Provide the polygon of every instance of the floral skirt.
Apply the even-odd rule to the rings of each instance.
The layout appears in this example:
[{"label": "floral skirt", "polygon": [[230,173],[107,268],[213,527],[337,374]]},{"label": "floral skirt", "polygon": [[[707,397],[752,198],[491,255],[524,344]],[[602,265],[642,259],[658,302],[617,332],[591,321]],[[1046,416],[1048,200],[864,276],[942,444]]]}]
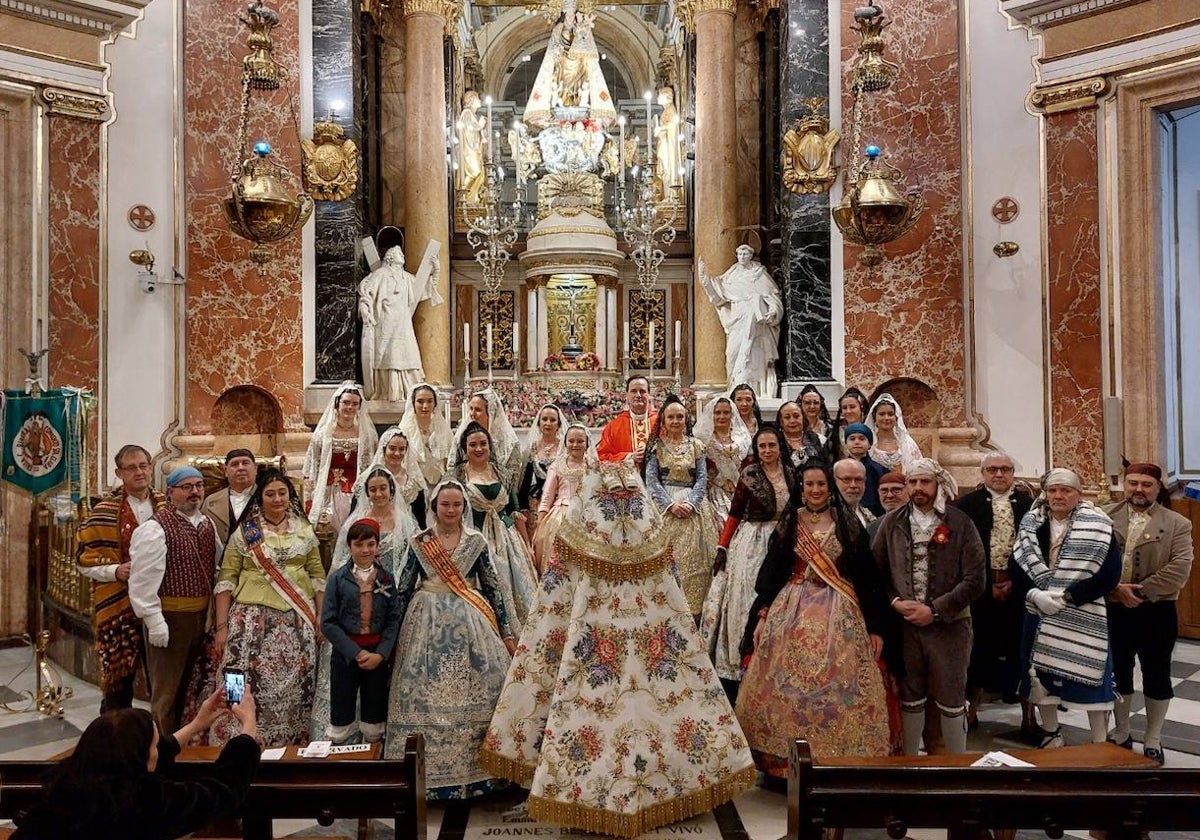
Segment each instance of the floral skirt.
[{"label": "floral skirt", "polygon": [[563,562],[555,552],[542,579],[536,607],[521,638],[481,752],[484,768],[530,788],[529,813],[533,818],[593,832],[630,837],[711,809],[753,786],[755,773],[748,746],[703,647],[687,602],[671,574],[664,570],[637,581],[611,582]]},{"label": "floral skirt", "polygon": [[[308,743],[310,711],[313,703],[316,654],[314,629],[294,610],[281,611],[267,606],[235,603],[229,612],[226,649],[221,667],[242,669],[256,701],[259,741],[266,747]],[[212,727],[212,743],[224,744],[241,730],[231,715],[223,715]]]},{"label": "floral skirt", "polygon": [[568,507],[564,505],[555,505],[539,522],[532,539],[536,563],[539,573],[544,572],[553,552],[555,538],[565,518]]},{"label": "floral skirt", "polygon": [[[663,528],[671,545],[680,586],[694,616],[700,616],[712,579],[712,565],[715,558],[719,536],[715,512],[711,502],[706,498],[692,517],[681,519],[667,513],[663,517]],[[685,501],[691,491],[690,487],[665,485],[673,501]]]},{"label": "floral skirt", "polygon": [[510,625],[514,632],[519,634],[528,615],[533,610],[538,574],[527,544],[514,527],[505,526],[498,515],[490,514],[485,519],[481,529],[487,544],[489,557],[496,572]]},{"label": "floral skirt", "polygon": [[768,543],[777,523],[773,521],[740,523],[731,541],[727,554],[726,566],[716,577],[705,601],[701,623],[701,629],[718,675],[725,680],[738,681],[742,679],[740,647],[752,605],[756,597],[755,588],[757,577],[767,553]]},{"label": "floral skirt", "polygon": [[462,799],[504,786],[480,766],[478,755],[511,659],[500,637],[479,611],[452,592],[434,586],[415,592],[400,629],[389,697],[385,758],[402,759],[406,735],[422,732],[425,739],[427,795],[429,799]]},{"label": "floral skirt", "polygon": [[798,738],[807,739],[818,757],[883,756],[890,753],[888,709],[882,676],[874,658],[864,620],[858,606],[819,579],[808,578],[800,582],[789,582],[775,599],[767,615],[758,644],[741,683],[736,712],[761,768],[772,775],[785,775],[791,743]]}]

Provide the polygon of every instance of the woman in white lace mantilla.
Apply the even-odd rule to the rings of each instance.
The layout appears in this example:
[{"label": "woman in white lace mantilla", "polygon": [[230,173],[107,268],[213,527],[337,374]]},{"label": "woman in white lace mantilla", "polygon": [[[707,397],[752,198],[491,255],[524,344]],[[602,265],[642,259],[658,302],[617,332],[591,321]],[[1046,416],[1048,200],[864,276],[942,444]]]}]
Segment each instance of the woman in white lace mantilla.
[{"label": "woman in white lace mantilla", "polygon": [[330,529],[337,533],[348,514],[356,480],[373,458],[378,438],[367,408],[362,398],[362,386],[347,379],[338,386],[313,432],[302,472],[308,503],[308,517],[319,530]]}]

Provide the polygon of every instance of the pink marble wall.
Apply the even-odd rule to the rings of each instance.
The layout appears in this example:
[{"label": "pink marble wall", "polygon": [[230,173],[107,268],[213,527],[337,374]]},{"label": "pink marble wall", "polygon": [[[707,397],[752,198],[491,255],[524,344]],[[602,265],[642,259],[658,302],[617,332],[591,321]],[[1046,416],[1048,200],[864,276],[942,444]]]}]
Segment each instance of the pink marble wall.
[{"label": "pink marble wall", "polygon": [[211,415],[212,430],[214,435],[270,434],[284,431],[279,407],[271,395],[252,386],[238,386],[222,394],[215,403]]},{"label": "pink marble wall", "polygon": [[1051,444],[1053,465],[1071,468],[1080,474],[1086,484],[1092,484],[1103,473],[1103,446],[1101,388],[1101,330],[1099,200],[1097,149],[1097,114],[1094,107],[1045,116],[1047,184],[1048,304]]},{"label": "pink marble wall", "polygon": [[[194,434],[211,433],[214,402],[229,387],[250,383],[269,392],[280,402],[288,429],[302,430],[303,376],[300,239],[298,234],[273,246],[274,258],[263,277],[248,257],[250,243],[232,233],[222,214],[221,201],[230,194],[230,164],[246,150],[236,151],[241,65],[248,30],[236,18],[245,5],[209,0],[193,0],[185,5],[185,141],[188,290],[187,313],[187,432]],[[275,0],[270,6],[280,15],[281,25],[273,30],[275,57],[288,71],[281,91],[252,93],[249,143],[265,138],[297,174],[299,170],[298,140],[291,110],[299,108],[298,61],[298,17],[296,0]]]},{"label": "pink marble wall", "polygon": [[[893,377],[912,377],[929,385],[938,396],[944,425],[964,424],[964,323],[962,277],[960,58],[958,52],[959,0],[893,0],[884,7],[893,24],[885,30],[886,58],[899,63],[903,72],[888,92],[878,95],[870,127],[863,135],[863,145],[873,142],[881,146],[889,162],[904,172],[906,184],[921,188],[927,207],[916,228],[885,248],[887,260],[875,269],[858,264],[859,247],[846,245],[844,282],[847,381],[867,388]],[[842,5],[843,62],[846,67],[861,40],[851,28],[854,8],[862,3],[845,0]],[[842,103],[846,121],[841,150],[843,158],[862,153],[853,148],[848,116],[852,101],[847,92]]]},{"label": "pink marble wall", "polygon": [[48,302],[49,316],[49,382],[54,387],[66,385],[97,389],[99,381],[100,349],[99,237],[100,233],[100,123],[55,115],[49,118],[49,199],[48,210],[50,277]]}]

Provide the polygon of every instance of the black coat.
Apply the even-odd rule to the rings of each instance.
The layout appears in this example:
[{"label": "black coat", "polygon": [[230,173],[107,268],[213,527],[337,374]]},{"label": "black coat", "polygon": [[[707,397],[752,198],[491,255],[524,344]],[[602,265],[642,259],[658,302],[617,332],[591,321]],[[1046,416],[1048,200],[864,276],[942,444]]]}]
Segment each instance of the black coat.
[{"label": "black coat", "polygon": [[21,820],[11,840],[71,840],[171,840],[193,832],[219,819],[236,816],[242,807],[260,760],[260,747],[253,738],[242,734],[229,741],[214,764],[210,775],[188,781],[173,781],[170,777],[180,746],[172,735],[160,736],[157,771],[134,779],[92,779],[83,784],[61,784]]},{"label": "black coat", "polygon": [[[984,546],[984,555],[986,563],[986,576],[985,597],[990,597],[993,576],[990,564],[991,550],[991,535],[993,524],[993,512],[990,492],[983,486],[958,498],[953,504],[969,516],[976,527]],[[1014,540],[1024,515],[1030,510],[1033,501],[1032,497],[1015,488],[1010,498],[1014,519]],[[1009,556],[1011,561],[1011,546]]]}]

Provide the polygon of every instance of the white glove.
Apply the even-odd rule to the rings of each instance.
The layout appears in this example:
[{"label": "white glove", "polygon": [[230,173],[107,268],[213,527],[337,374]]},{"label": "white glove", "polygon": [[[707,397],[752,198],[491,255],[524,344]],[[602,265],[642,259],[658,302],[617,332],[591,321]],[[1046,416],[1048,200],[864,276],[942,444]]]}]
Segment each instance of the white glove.
[{"label": "white glove", "polygon": [[152,616],[146,616],[143,620],[146,638],[149,645],[160,648],[164,648],[168,646],[169,640],[169,629],[164,617],[160,613]]},{"label": "white glove", "polygon": [[1065,607],[1065,600],[1060,592],[1050,592],[1034,588],[1028,595],[1028,600],[1041,616],[1052,616]]}]

